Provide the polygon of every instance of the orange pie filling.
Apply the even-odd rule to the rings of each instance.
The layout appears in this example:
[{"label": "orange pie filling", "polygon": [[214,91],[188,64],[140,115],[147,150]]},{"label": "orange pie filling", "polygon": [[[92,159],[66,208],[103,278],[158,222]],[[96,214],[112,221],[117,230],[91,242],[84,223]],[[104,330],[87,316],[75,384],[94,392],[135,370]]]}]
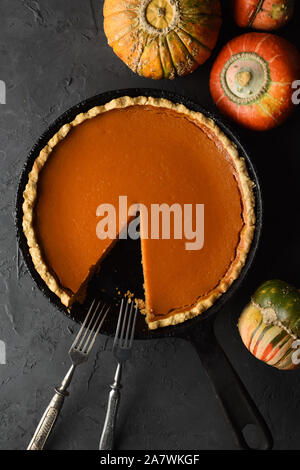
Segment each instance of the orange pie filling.
[{"label": "orange pie filling", "polygon": [[[96,214],[97,207],[104,203],[114,205],[118,221],[119,196],[126,195],[129,205],[142,202],[148,209],[153,204],[204,204],[204,244],[200,250],[186,250],[186,239],[160,239],[142,238],[141,243],[147,322],[150,328],[178,323],[194,316],[211,306],[238,276],[245,262],[254,231],[254,204],[252,188],[244,162],[238,156],[235,147],[210,120],[179,105],[174,105],[168,101],[149,98],[131,98],[125,97],[76,117],[75,121],[63,127],[43,150],[34,165],[24,196],[24,231],[27,237],[35,267],[50,288],[60,297],[62,302],[69,307],[78,295],[94,267],[99,265],[114,242],[110,239],[101,240],[95,235],[99,218]],[[146,225],[141,212],[141,234]]]}]

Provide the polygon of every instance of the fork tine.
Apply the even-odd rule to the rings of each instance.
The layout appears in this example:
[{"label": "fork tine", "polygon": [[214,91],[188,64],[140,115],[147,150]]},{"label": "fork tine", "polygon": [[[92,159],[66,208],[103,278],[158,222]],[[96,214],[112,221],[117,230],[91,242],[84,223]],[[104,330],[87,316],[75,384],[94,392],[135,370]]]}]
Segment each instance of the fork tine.
[{"label": "fork tine", "polygon": [[94,332],[97,326],[98,322],[105,307],[105,305],[103,305],[96,319],[93,324],[92,322],[95,317],[97,311],[98,311],[100,305],[100,301],[97,305],[97,306],[90,322],[89,325],[86,330],[86,334],[89,331],[88,337],[86,339],[84,344],[82,345],[85,336],[83,337],[79,346],[78,346],[83,352],[85,351],[93,332]]},{"label": "fork tine", "polygon": [[[110,309],[110,307],[109,306],[106,310],[106,311],[102,317],[102,318],[95,332],[91,342],[87,350],[87,354],[89,354],[91,350],[94,345],[96,338],[105,319]],[[102,314],[102,311],[101,312]]]},{"label": "fork tine", "polygon": [[78,349],[82,348],[82,345],[87,334],[90,330],[94,320],[96,314],[99,308],[100,304],[100,302],[99,301],[95,308],[91,318],[90,319],[87,326],[86,327],[85,331],[80,341],[76,346]]},{"label": "fork tine", "polygon": [[90,315],[92,310],[95,303],[95,299],[94,299],[83,322],[80,329],[75,338],[72,344],[70,349],[72,349],[77,343],[79,339],[80,338],[86,324]]},{"label": "fork tine", "polygon": [[128,348],[131,348],[132,345],[135,332],[135,327],[137,315],[138,307],[138,305],[136,305],[135,310],[132,326],[131,330],[131,334],[128,346]]},{"label": "fork tine", "polygon": [[126,305],[125,312],[124,314],[122,327],[121,332],[118,339],[119,339],[120,344],[122,345],[122,341],[124,340],[124,335],[126,323],[128,311],[128,301],[127,299]]},{"label": "fork tine", "polygon": [[122,349],[130,349],[132,345],[134,336],[136,319],[137,315],[138,308],[137,304],[134,309],[134,303],[127,300],[125,310],[124,307],[125,300],[122,298],[116,331],[114,340],[113,347],[114,348],[118,347]]},{"label": "fork tine", "polygon": [[133,308],[133,302],[131,302],[130,311],[128,320],[127,324],[126,335],[124,339],[123,337],[123,345],[125,348],[127,344],[130,331],[130,327],[132,318]]},{"label": "fork tine", "polygon": [[113,348],[116,345],[119,333],[119,332],[121,325],[122,315],[124,304],[124,299],[122,299],[119,313],[117,326],[115,335],[113,344]]}]

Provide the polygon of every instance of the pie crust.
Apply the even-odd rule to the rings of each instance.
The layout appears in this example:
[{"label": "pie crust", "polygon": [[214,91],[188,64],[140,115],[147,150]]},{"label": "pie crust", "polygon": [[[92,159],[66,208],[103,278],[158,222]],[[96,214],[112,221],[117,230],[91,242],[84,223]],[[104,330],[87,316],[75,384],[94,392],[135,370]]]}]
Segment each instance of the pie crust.
[{"label": "pie crust", "polygon": [[252,241],[255,228],[255,217],[253,188],[254,184],[249,177],[244,159],[240,157],[236,147],[219,128],[213,120],[198,112],[191,111],[182,104],[175,104],[166,99],[140,96],[134,98],[126,96],[113,100],[104,105],[94,107],[85,113],[78,114],[73,121],[62,126],[56,134],[52,137],[36,159],[30,172],[24,193],[23,214],[23,230],[26,237],[33,263],[35,268],[50,290],[56,294],[64,305],[69,308],[74,300],[74,294],[63,287],[47,265],[43,258],[42,250],[39,245],[34,225],[34,209],[38,194],[37,185],[40,172],[51,154],[52,150],[59,142],[65,138],[72,128],[107,111],[139,105],[166,108],[188,116],[210,132],[219,141],[230,157],[234,166],[239,182],[239,187],[242,198],[244,224],[240,234],[240,239],[236,251],[236,256],[226,273],[215,288],[207,296],[199,298],[194,305],[175,312],[169,316],[152,318],[151,313],[146,310],[146,318],[150,329],[177,324],[196,316],[210,307],[222,294],[226,292],[235,279],[237,279],[245,263]]}]

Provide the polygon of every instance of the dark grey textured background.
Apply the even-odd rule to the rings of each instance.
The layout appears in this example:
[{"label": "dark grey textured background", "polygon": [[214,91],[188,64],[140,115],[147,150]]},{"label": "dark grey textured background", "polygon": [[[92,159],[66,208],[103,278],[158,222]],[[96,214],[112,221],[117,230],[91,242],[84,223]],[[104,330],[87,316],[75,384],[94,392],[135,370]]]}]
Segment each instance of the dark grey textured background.
[{"label": "dark grey textured background", "polygon": [[[49,124],[65,110],[85,98],[110,89],[140,86],[169,89],[191,97],[210,110],[214,108],[208,92],[208,77],[213,58],[191,76],[171,82],[153,82],[134,75],[115,56],[107,45],[102,26],[102,1],[74,0],[0,0],[0,78],[7,84],[7,104],[0,106],[0,337],[7,344],[7,365],[0,365],[0,449],[22,449],[26,447],[40,417],[52,394],[52,387],[59,382],[69,365],[66,352],[73,338],[74,324],[51,306],[34,285],[17,250],[14,226],[14,202],[19,175],[29,149]],[[227,353],[268,423],[273,434],[276,449],[296,449],[300,447],[300,417],[299,398],[300,372],[279,372],[255,360],[242,345],[236,327],[237,318],[253,290],[261,281],[271,277],[280,277],[299,285],[299,157],[299,109],[291,120],[278,130],[263,134],[239,131],[250,150],[260,175],[265,197],[265,230],[259,253],[248,280],[218,317],[216,328],[218,336]],[[185,341],[172,339],[140,342],[135,343],[133,357],[124,374],[124,386],[119,418],[117,445],[119,449],[235,449],[235,444],[197,356],[191,345]],[[88,364],[79,369],[55,431],[46,447],[50,449],[97,449],[107,401],[108,386],[112,379],[115,364],[111,354],[111,340],[101,337]],[[227,18],[214,57],[225,41],[242,32]],[[294,22],[279,33],[299,44],[299,7]]]}]

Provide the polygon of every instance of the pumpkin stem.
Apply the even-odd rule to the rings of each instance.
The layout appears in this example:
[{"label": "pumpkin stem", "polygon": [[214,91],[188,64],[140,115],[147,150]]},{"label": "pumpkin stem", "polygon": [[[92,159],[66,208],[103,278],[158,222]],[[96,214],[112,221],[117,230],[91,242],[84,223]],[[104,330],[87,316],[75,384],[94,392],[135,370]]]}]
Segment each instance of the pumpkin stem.
[{"label": "pumpkin stem", "polygon": [[235,78],[238,83],[241,87],[247,86],[249,83],[252,77],[252,73],[249,71],[242,71],[237,73]]},{"label": "pumpkin stem", "polygon": [[158,9],[157,13],[159,17],[167,15],[166,14],[166,9],[161,7],[159,8]]},{"label": "pumpkin stem", "polygon": [[140,21],[146,31],[153,34],[158,34],[167,33],[177,25],[179,20],[180,14],[179,8],[177,0],[141,0],[140,7]]},{"label": "pumpkin stem", "polygon": [[247,26],[250,27],[251,27],[256,18],[257,15],[261,10],[263,6],[264,0],[259,0],[256,7],[251,16]]},{"label": "pumpkin stem", "polygon": [[226,96],[232,101],[240,105],[246,105],[257,101],[268,89],[270,82],[270,77],[268,64],[262,57],[255,53],[251,52],[244,52],[233,55],[225,64],[220,76],[222,87]]}]

